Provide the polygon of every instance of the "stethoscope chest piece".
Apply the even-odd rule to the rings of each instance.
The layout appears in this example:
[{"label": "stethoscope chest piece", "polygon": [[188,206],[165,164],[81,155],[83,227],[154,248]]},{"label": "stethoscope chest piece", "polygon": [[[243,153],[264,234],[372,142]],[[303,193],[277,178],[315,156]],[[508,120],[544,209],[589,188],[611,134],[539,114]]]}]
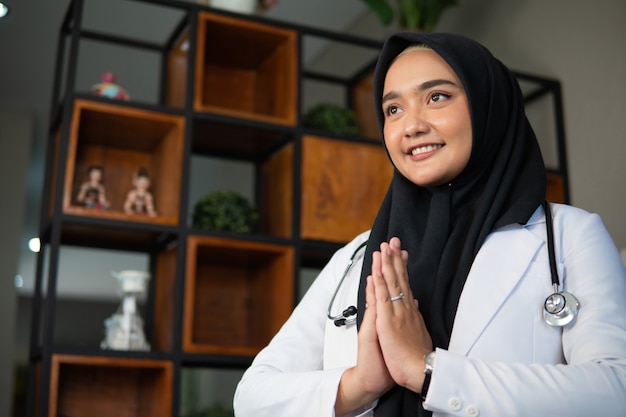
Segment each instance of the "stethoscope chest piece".
[{"label": "stethoscope chest piece", "polygon": [[555,292],[546,298],[544,303],[543,316],[546,323],[552,326],[565,326],[574,320],[578,313],[579,303],[575,296],[568,292]]}]

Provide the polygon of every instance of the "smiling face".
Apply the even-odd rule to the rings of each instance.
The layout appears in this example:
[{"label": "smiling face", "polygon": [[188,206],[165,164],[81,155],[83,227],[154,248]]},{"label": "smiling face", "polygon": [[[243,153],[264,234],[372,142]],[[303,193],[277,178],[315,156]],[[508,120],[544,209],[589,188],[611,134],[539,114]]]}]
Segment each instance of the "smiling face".
[{"label": "smiling face", "polygon": [[450,66],[435,51],[428,49],[414,49],[400,55],[391,65],[386,75],[383,91],[382,110],[384,117],[384,132],[385,143],[393,163],[400,173],[417,185],[424,187],[442,185],[450,182],[461,173],[469,161],[472,145],[472,128],[467,96],[459,79]]}]

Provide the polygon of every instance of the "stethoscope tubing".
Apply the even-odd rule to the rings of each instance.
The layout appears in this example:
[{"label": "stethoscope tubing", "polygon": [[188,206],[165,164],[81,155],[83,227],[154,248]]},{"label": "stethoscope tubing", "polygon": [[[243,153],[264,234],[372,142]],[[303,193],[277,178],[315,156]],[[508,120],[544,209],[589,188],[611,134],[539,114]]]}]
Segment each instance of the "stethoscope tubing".
[{"label": "stethoscope tubing", "polygon": [[333,320],[337,327],[353,323],[357,320],[354,318],[348,318],[357,314],[357,310],[355,306],[350,306],[344,310],[338,315],[333,315],[331,311],[340,288],[342,287],[343,283],[354,263],[357,255],[361,250],[367,246],[368,241],[366,240],[359,245],[354,251],[350,258],[341,278],[338,283],[333,294],[328,306],[327,313],[328,319]]},{"label": "stethoscope tubing", "polygon": [[[559,291],[560,282],[557,267],[554,240],[554,229],[552,215],[549,201],[543,200],[542,205],[545,215],[548,253],[552,287],[554,292],[546,298],[543,308],[543,314],[545,322],[550,326],[561,327],[571,323],[577,317],[580,304],[574,295],[568,292],[563,291]],[[356,322],[356,317],[357,310],[355,306],[350,306],[337,315],[332,314],[332,308],[339,291],[354,264],[356,256],[361,250],[367,246],[367,240],[359,245],[352,254],[344,271],[335,289],[328,306],[327,313],[328,319],[332,320],[337,327],[348,325]]]}]

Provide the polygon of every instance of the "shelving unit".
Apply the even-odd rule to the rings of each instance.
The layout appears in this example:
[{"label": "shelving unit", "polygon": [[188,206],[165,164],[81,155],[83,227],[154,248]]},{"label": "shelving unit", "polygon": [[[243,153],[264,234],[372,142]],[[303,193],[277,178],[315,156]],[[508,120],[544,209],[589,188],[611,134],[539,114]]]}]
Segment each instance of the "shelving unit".
[{"label": "shelving unit", "polygon": [[[370,226],[393,173],[366,111],[371,82],[367,77],[380,47],[380,42],[268,20],[257,16],[240,16],[188,2],[161,0],[112,0],[106,7],[129,7],[141,18],[141,27],[162,28],[158,42],[123,33],[91,29],[85,25],[85,9],[93,0],[73,0],[61,29],[54,86],[50,136],[40,233],[44,246],[38,258],[31,340],[28,416],[118,415],[122,417],[183,415],[183,374],[195,369],[243,370],[282,325],[298,300],[301,267],[321,267],[337,248]],[[145,308],[145,330],[152,348],[150,352],[112,351],[93,346],[60,346],[55,340],[60,250],[64,247],[112,249],[145,255],[152,278]],[[253,166],[253,202],[261,215],[258,229],[248,235],[195,229],[191,224],[191,184],[202,187],[203,179],[191,178],[191,159],[206,157]],[[89,44],[102,43],[154,53],[159,63],[156,92],[139,94],[127,102],[89,95],[80,54],[87,52]],[[362,135],[354,138],[302,128],[299,118],[311,104],[321,100],[310,85],[328,84],[337,94],[331,98],[359,111]],[[157,217],[124,214],[123,200],[139,167],[145,167],[151,175]],[[75,200],[78,188],[91,165],[102,166],[110,206],[106,211],[83,207]],[[309,64],[309,57],[336,45],[355,52],[348,65],[339,64],[340,69]],[[152,15],[159,20],[146,25]]]},{"label": "shelving unit", "polygon": [[[40,226],[45,248],[39,259],[31,355],[31,414],[41,416],[107,414],[128,416],[179,415],[183,405],[182,374],[192,369],[244,369],[283,324],[298,300],[300,266],[323,264],[337,247],[371,224],[376,204],[363,202],[381,200],[391,176],[386,155],[377,141],[360,137],[342,137],[302,129],[298,118],[304,110],[302,84],[307,77],[341,85],[348,95],[350,80],[307,72],[303,49],[305,38],[335,42],[341,35],[216,10],[186,2],[150,0],[117,4],[173,10],[175,17],[158,43],[120,33],[87,28],[89,0],[73,0],[61,30],[47,171],[46,203]],[[66,246],[123,250],[147,255],[152,278],[144,316],[151,352],[101,350],[98,346],[59,346],[55,341],[58,274],[60,249]],[[190,177],[190,160],[199,156],[240,162],[253,166],[253,201],[261,215],[257,231],[245,235],[194,229],[190,221],[190,185],[203,183]],[[131,101],[118,101],[90,95],[82,79],[88,71],[82,69],[85,38],[90,48],[95,43],[113,44],[118,48],[142,49],[159,55],[161,64],[156,94],[135,93],[133,85],[124,85],[131,93]],[[150,172],[157,217],[126,214],[123,210],[124,197],[139,166]],[[104,211],[82,206],[75,198],[90,166],[102,166],[109,207]],[[361,162],[389,170],[389,178],[373,177],[342,161],[350,153],[361,155]],[[372,50],[374,56],[379,43],[366,40],[348,39]],[[368,184],[359,195],[351,192],[361,179]],[[110,405],[112,396],[121,401]],[[156,102],[142,98],[156,96]],[[371,64],[371,56],[362,65]]]}]

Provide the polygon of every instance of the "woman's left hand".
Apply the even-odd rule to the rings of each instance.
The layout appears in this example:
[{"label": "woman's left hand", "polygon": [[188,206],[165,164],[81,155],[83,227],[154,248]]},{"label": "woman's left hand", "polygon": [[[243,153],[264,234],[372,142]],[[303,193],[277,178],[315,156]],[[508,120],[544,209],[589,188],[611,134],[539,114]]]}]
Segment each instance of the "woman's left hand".
[{"label": "woman's left hand", "polygon": [[[389,372],[396,383],[417,393],[421,392],[424,379],[424,356],[433,350],[432,340],[417,305],[417,301],[414,297],[409,283],[407,267],[408,257],[407,251],[401,250],[401,243],[399,238],[395,237],[388,242],[381,243],[380,252],[374,252],[372,262],[372,272],[376,301],[376,328],[382,353]],[[405,295],[401,298],[393,299],[401,294]]]}]

